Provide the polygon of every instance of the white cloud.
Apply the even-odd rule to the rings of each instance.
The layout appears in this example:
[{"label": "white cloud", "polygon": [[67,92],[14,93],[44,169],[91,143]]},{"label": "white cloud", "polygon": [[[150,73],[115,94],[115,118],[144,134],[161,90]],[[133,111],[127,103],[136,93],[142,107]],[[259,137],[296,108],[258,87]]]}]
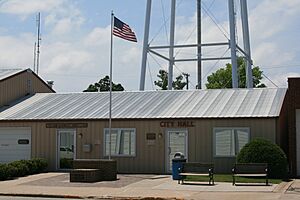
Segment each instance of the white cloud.
[{"label": "white cloud", "polygon": [[60,6],[66,1],[63,0],[5,0],[0,3],[0,12],[3,13],[14,14],[23,16],[27,16],[27,15],[39,12],[48,12]]},{"label": "white cloud", "polygon": [[[71,0],[11,0],[0,3],[0,12],[24,16],[42,11],[42,19],[44,23],[41,53],[40,73],[46,79],[51,79],[55,81],[55,88],[59,91],[82,91],[91,83],[95,82],[109,73],[110,26],[97,27],[85,29],[81,28],[86,25],[86,21],[78,7]],[[291,24],[300,18],[296,16],[300,11],[300,0],[265,0],[257,1],[250,11],[250,19],[251,41],[253,59],[256,65],[263,67],[289,63],[300,63],[296,55],[300,53],[298,46],[291,43],[288,31],[296,24]],[[114,50],[113,81],[121,83],[128,90],[138,90],[140,75],[142,37],[137,44],[114,38]],[[27,67],[33,64],[33,42],[36,37],[32,34],[24,33],[14,36],[9,34],[4,27],[0,27],[0,67]],[[196,43],[196,15],[189,17],[177,17],[176,44]],[[203,42],[227,42],[223,34],[211,21],[207,16],[202,19]],[[154,81],[160,67],[167,69],[169,63],[153,55],[159,63],[159,65],[148,55],[149,66],[152,76],[152,81],[149,77],[149,72],[147,68],[147,83],[146,88],[152,89],[151,85]],[[285,84],[288,75],[300,76],[300,71],[291,72],[286,69],[266,71],[268,76],[278,85]],[[183,71],[191,74],[190,80],[195,86],[196,72],[196,62],[176,63],[179,69],[174,68],[175,76]],[[203,62],[203,75],[209,75],[219,67],[223,66],[226,61],[217,63],[213,62]],[[222,56],[228,46],[223,49],[209,49],[203,48],[203,56]],[[196,48],[182,50],[178,57],[196,58]],[[164,30],[156,39],[155,43],[162,45],[166,44]],[[228,18],[220,22],[220,26],[228,29]],[[192,33],[188,41],[185,39]],[[169,51],[165,51],[167,56]],[[287,48],[291,46],[296,48]]]},{"label": "white cloud", "polygon": [[101,45],[108,44],[110,40],[104,39],[105,38],[110,38],[110,30],[111,32],[110,26],[108,26],[105,28],[97,27],[92,30],[87,36],[84,40],[84,44],[88,46],[97,46]]},{"label": "white cloud", "polygon": [[24,34],[17,38],[10,36],[0,36],[0,45],[1,43],[0,50],[0,65],[1,67],[10,68],[25,68],[33,65],[33,46],[31,42],[32,40],[33,42],[33,35],[28,34]]}]

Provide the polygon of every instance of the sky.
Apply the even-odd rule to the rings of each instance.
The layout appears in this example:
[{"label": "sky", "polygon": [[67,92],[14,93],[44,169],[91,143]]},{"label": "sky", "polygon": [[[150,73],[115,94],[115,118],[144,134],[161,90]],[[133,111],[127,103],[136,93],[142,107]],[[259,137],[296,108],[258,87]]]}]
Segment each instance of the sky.
[{"label": "sky", "polygon": [[[41,12],[41,46],[39,75],[45,80],[54,80],[54,89],[58,92],[80,92],[87,88],[89,84],[93,84],[109,74],[110,42],[110,19],[112,11],[120,19],[129,25],[137,35],[138,43],[130,42],[114,37],[113,42],[113,82],[122,84],[126,91],[135,91],[139,89],[146,4],[147,0],[0,0],[0,68],[33,68],[33,58],[34,44],[37,40],[36,17],[37,13]],[[249,0],[248,5],[250,36],[251,52],[254,65],[260,67],[264,74],[263,82],[269,87],[287,87],[287,77],[300,77],[300,47],[299,43],[300,29],[300,0]],[[202,43],[219,42],[228,42],[228,11],[227,0],[202,0]],[[177,0],[176,15],[175,44],[196,44],[196,0]],[[170,24],[170,0],[152,0],[152,10],[150,28],[150,45],[168,45]],[[158,88],[152,83],[157,79],[159,69],[168,69],[168,63],[151,53],[148,57],[147,71],[145,83],[145,90],[154,90]],[[176,77],[183,72],[191,74],[189,88],[195,88],[197,71],[195,62],[175,63],[174,72]],[[223,61],[203,62],[202,86],[206,83],[207,76],[230,61]],[[225,47],[203,48],[202,57],[217,57],[228,56],[230,51]],[[196,58],[196,48],[175,49],[176,58]],[[238,45],[243,48],[241,29],[239,0],[236,0],[237,37]],[[159,52],[168,56],[168,50],[164,49]]]}]

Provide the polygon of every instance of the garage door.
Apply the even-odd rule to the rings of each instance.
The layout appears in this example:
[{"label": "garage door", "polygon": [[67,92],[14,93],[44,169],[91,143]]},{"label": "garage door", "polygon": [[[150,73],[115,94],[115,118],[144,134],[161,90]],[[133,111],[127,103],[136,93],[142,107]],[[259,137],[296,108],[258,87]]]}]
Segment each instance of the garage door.
[{"label": "garage door", "polygon": [[297,174],[299,177],[300,173],[300,111],[298,108],[296,111],[296,148],[297,164]]},{"label": "garage door", "polygon": [[0,127],[0,163],[7,163],[12,161],[26,159],[30,159],[31,157],[31,129],[28,127],[19,127],[15,128],[9,127]]}]

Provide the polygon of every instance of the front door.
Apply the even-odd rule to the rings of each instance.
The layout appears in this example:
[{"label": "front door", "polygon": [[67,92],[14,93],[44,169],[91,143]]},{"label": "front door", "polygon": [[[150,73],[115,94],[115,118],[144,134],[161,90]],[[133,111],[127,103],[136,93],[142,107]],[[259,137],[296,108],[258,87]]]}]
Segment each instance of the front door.
[{"label": "front door", "polygon": [[60,169],[72,169],[73,167],[72,163],[75,158],[76,152],[76,145],[75,147],[76,141],[75,142],[76,131],[73,129],[59,129],[57,132],[57,168]]},{"label": "front door", "polygon": [[184,155],[187,160],[188,152],[187,142],[188,140],[188,131],[184,129],[175,129],[173,130],[167,130],[167,134],[166,155],[166,162],[167,160],[166,167],[168,173],[172,172],[172,159],[173,159],[176,152],[180,152],[184,154]]}]

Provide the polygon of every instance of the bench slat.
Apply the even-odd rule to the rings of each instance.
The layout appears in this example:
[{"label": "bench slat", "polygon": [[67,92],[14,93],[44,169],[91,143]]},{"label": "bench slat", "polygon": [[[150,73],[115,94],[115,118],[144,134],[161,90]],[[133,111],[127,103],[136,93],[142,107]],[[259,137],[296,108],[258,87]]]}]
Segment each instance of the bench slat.
[{"label": "bench slat", "polygon": [[202,173],[179,173],[179,175],[184,176],[209,176],[209,173],[204,174]]},{"label": "bench slat", "polygon": [[257,176],[267,176],[267,174],[232,174],[235,176],[254,176],[252,177]]}]

